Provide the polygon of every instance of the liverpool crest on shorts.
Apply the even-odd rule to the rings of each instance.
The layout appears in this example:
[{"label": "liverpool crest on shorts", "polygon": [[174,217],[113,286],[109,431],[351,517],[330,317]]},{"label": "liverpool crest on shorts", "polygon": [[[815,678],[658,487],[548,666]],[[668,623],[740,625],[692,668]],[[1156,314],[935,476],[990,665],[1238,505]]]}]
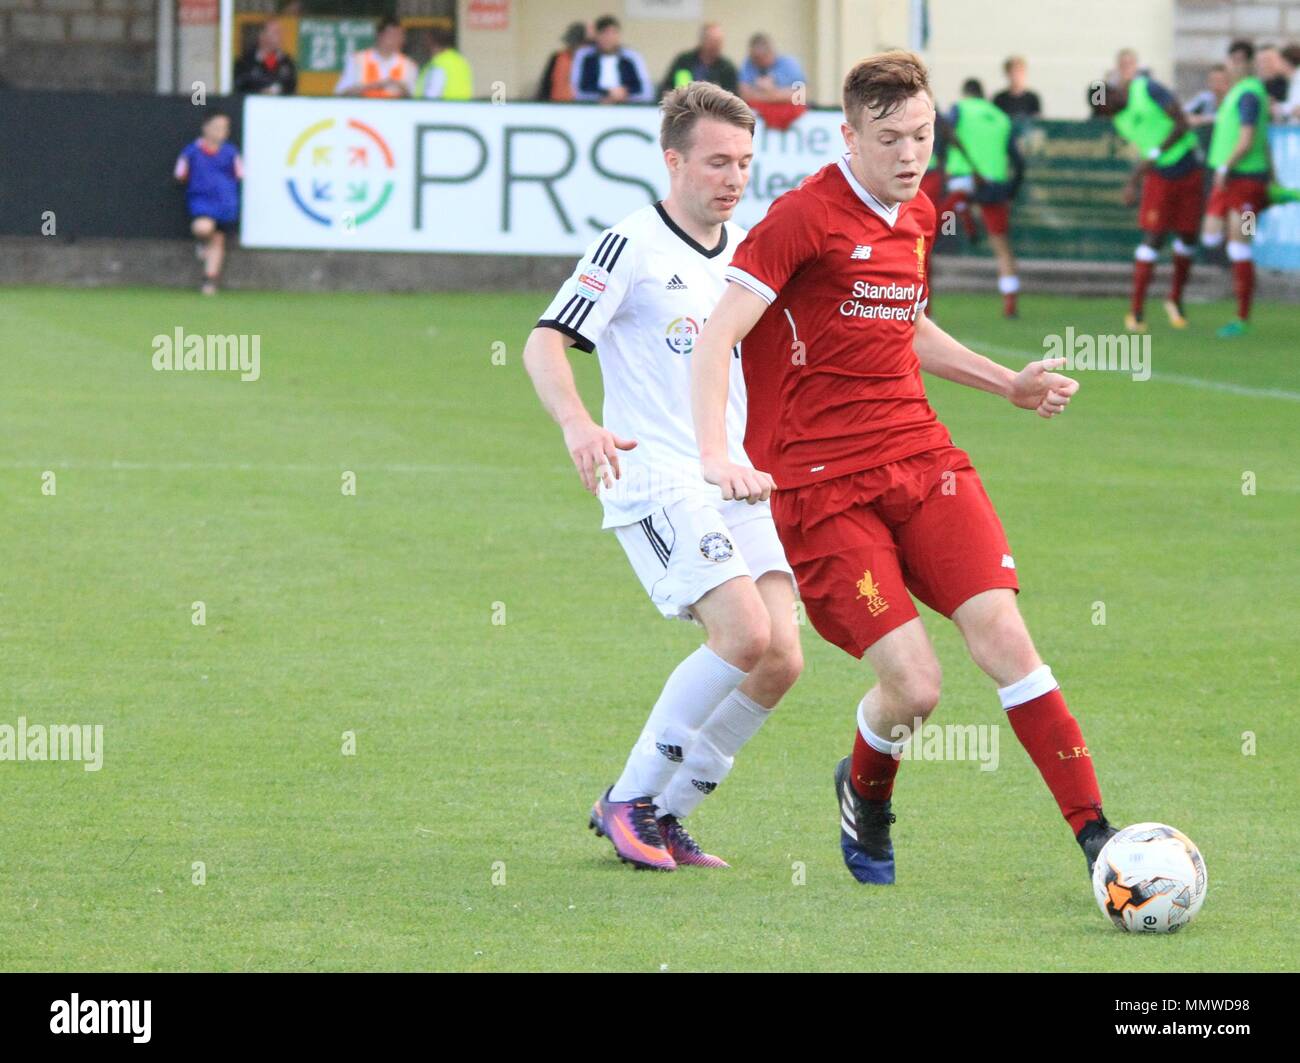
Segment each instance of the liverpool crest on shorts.
[{"label": "liverpool crest on shorts", "polygon": [[734,548],[730,540],[723,533],[711,532],[703,536],[700,542],[699,547],[704,558],[714,562],[724,562],[732,557]]}]

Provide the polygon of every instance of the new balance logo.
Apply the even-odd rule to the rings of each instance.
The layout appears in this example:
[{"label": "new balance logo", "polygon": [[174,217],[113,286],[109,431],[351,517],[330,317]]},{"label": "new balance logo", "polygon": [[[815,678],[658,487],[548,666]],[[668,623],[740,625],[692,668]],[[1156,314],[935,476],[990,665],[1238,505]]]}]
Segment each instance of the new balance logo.
[{"label": "new balance logo", "polygon": [[682,281],[678,275],[674,274],[666,286],[666,290],[685,290],[688,286]]},{"label": "new balance logo", "polygon": [[670,761],[676,763],[681,762],[683,758],[683,752],[680,746],[661,743],[656,743],[656,749]]},{"label": "new balance logo", "polygon": [[856,245],[851,255],[851,260],[868,260],[871,256],[872,248],[868,245]]},{"label": "new balance logo", "polygon": [[716,788],[719,783],[713,782],[709,782],[692,779],[692,785],[706,795],[711,794]]},{"label": "new balance logo", "polygon": [[1001,567],[1015,570],[1015,562],[1011,555],[1003,554],[1001,562]]}]

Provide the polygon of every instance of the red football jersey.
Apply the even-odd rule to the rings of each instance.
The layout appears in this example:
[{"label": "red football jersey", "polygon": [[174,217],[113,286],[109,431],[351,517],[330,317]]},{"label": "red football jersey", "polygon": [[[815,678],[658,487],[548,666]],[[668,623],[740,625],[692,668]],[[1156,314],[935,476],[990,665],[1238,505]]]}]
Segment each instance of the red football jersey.
[{"label": "red football jersey", "polygon": [[779,198],[738,247],[726,277],[761,296],[770,305],[740,347],[749,405],[744,449],[756,468],[771,474],[779,488],[792,488],[879,466],[952,442],[927,400],[913,343],[916,319],[926,306],[931,235],[935,226],[935,207],[924,194],[888,209],[854,178],[846,158],[828,165]]}]

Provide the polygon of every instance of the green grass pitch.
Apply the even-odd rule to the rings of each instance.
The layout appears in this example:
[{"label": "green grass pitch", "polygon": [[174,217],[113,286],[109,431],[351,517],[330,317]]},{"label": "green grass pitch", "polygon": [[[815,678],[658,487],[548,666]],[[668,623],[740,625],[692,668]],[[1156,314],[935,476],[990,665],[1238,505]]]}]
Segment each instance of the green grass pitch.
[{"label": "green grass pitch", "polygon": [[[1215,341],[1229,305],[1193,306],[1191,330],[1175,334],[1153,307],[1152,380],[1088,371],[1069,413],[1050,424],[988,396],[931,380],[932,403],[980,470],[1016,549],[1024,612],[1090,742],[1112,820],[1172,822],[1200,844],[1209,870],[1209,896],[1196,924],[1168,939],[1121,935],[1096,910],[1079,852],[1031,763],[1003,722],[998,771],[960,761],[904,763],[896,793],[899,885],[860,888],[841,866],[830,771],[849,746],[868,670],[805,629],[806,673],[692,824],[698,837],[735,864],[730,872],[631,873],[585,829],[589,803],[615,776],[667,672],[699,642],[694,628],[660,621],[576,476],[522,369],[521,347],[546,295],[377,296],[8,289],[0,297],[0,724],[102,724],[104,766],[0,761],[0,969],[37,970],[1271,970],[1295,968],[1300,722],[1295,706],[1299,390],[1295,306],[1262,304],[1249,339]],[[940,323],[1010,364],[1041,355],[1044,334],[1117,330],[1123,303],[1027,296],[1018,322],[998,318],[996,296],[940,296]],[[261,379],[153,371],[151,338],[175,330],[261,336]],[[997,698],[943,619],[924,613],[946,672],[936,723],[1000,723]],[[598,410],[596,361],[574,353],[581,387]]]}]

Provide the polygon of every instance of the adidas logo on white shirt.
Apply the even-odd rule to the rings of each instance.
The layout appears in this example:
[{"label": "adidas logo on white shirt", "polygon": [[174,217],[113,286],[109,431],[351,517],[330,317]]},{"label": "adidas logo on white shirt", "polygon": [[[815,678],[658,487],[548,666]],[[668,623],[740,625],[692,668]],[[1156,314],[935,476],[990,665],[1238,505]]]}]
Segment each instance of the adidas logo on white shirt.
[{"label": "adidas logo on white shirt", "polygon": [[685,290],[688,286],[682,281],[678,275],[674,274],[666,286],[666,290],[672,291],[675,290]]}]

